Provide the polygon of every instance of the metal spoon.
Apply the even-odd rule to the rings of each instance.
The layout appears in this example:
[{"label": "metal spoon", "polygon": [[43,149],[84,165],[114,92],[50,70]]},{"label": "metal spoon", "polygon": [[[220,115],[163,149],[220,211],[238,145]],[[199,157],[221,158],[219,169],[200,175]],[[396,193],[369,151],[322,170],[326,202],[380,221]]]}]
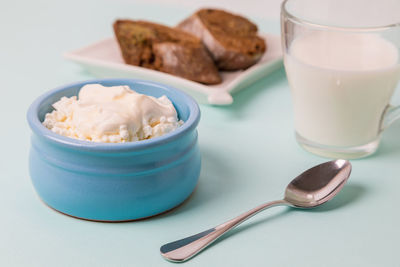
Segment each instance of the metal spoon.
[{"label": "metal spoon", "polygon": [[183,262],[193,257],[217,239],[238,225],[260,212],[270,207],[281,205],[285,205],[296,208],[312,208],[321,205],[334,197],[341,189],[349,177],[351,172],[351,165],[349,161],[339,159],[332,161],[326,162],[309,169],[298,176],[288,185],[285,191],[284,199],[270,202],[261,205],[233,219],[215,227],[205,231],[189,237],[163,245],[160,249],[161,254],[165,259],[175,262]]}]

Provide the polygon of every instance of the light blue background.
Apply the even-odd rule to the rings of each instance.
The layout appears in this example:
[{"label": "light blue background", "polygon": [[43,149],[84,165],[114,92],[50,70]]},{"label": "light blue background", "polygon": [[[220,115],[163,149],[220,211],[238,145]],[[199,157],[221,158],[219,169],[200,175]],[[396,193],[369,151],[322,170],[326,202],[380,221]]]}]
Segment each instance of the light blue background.
[{"label": "light blue background", "polygon": [[[191,13],[191,8],[174,6],[139,4],[129,1],[2,1],[0,9],[0,68],[2,93],[0,99],[1,146],[0,161],[0,266],[174,266],[159,256],[160,245],[212,227],[262,202],[280,198],[287,183],[300,172],[325,160],[301,150],[294,140],[292,114],[289,90],[283,68],[234,96],[234,105],[226,107],[201,106],[202,118],[199,128],[200,148],[202,153],[203,165],[199,184],[191,198],[172,212],[143,221],[113,224],[88,222],[74,219],[60,214],[48,208],[39,200],[30,182],[27,165],[30,131],[25,120],[25,113],[29,105],[37,96],[50,89],[69,82],[93,78],[78,66],[66,61],[61,57],[62,53],[112,35],[111,25],[115,18],[143,18],[173,25]],[[380,148],[374,156],[353,162],[353,173],[348,184],[333,201],[313,211],[299,211],[281,207],[272,209],[261,214],[237,228],[233,233],[184,265],[191,266],[400,266],[400,213],[399,209],[400,167],[400,123],[396,123],[384,134]],[[253,17],[262,31],[279,33],[279,20]],[[399,91],[394,101],[400,103]]]}]

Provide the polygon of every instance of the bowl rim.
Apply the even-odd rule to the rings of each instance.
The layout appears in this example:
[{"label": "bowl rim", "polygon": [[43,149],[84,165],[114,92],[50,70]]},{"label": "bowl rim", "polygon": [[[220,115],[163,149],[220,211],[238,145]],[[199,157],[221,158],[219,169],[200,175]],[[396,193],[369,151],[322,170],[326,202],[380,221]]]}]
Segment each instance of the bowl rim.
[{"label": "bowl rim", "polygon": [[[109,78],[105,79],[93,79],[80,81],[60,86],[53,89],[39,96],[29,107],[27,113],[27,120],[30,127],[34,134],[44,138],[46,141],[76,150],[96,152],[116,152],[141,150],[156,147],[171,142],[180,138],[196,128],[200,119],[200,110],[198,104],[193,98],[182,91],[171,86],[156,82],[138,79],[118,78]],[[53,95],[60,92],[65,91],[73,87],[82,86],[86,84],[95,83],[104,83],[106,82],[117,83],[121,85],[125,83],[130,87],[132,83],[139,84],[144,84],[159,88],[176,94],[183,99],[183,103],[189,108],[189,117],[182,125],[173,131],[164,135],[145,140],[121,143],[106,143],[80,140],[64,136],[53,132],[44,126],[40,120],[38,114],[39,108],[44,101]]]}]

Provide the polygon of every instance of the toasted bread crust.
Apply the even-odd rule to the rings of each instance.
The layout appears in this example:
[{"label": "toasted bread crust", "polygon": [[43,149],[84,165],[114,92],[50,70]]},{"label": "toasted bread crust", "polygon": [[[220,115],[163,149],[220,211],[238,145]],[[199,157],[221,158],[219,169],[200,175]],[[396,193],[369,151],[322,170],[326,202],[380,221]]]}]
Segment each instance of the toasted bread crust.
[{"label": "toasted bread crust", "polygon": [[215,84],[221,82],[221,78],[209,54],[200,40],[196,37],[183,31],[158,24],[144,21],[118,20],[114,24],[114,31],[120,47],[125,63],[148,68],[168,73],[195,81],[207,84]]}]

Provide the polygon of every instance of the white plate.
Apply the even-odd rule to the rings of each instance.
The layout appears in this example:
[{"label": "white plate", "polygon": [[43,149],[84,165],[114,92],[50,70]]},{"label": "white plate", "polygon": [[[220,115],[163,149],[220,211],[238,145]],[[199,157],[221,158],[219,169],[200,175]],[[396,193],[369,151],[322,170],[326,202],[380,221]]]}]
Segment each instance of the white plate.
[{"label": "white plate", "polygon": [[66,59],[79,63],[95,76],[101,78],[137,78],[155,81],[170,85],[180,89],[186,92],[192,96],[200,103],[206,103],[216,105],[228,105],[233,102],[232,93],[236,92],[247,87],[252,83],[269,74],[282,66],[282,54],[280,37],[276,35],[266,34],[260,35],[266,40],[268,48],[266,52],[258,63],[245,70],[229,72],[220,72],[223,82],[217,85],[206,85],[161,72],[141,67],[125,64],[122,58],[118,44],[115,38],[110,38],[100,41],[88,46],[75,50],[64,55]]}]

